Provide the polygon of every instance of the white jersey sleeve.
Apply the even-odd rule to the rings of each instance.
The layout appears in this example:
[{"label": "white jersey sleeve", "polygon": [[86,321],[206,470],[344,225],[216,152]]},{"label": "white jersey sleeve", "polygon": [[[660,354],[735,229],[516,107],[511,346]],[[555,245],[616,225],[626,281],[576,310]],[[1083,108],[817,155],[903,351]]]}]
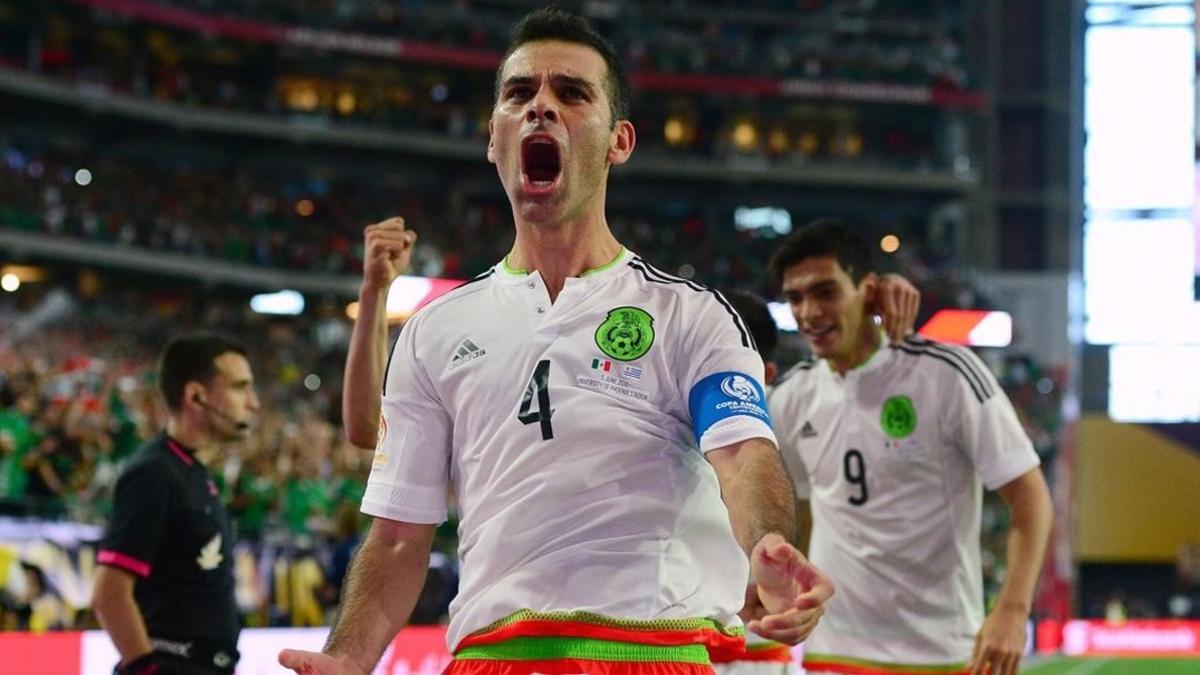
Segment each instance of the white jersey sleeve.
[{"label": "white jersey sleeve", "polygon": [[764,438],[774,443],[764,387],[764,367],[761,356],[755,350],[751,335],[741,318],[717,291],[693,295],[695,302],[684,304],[684,311],[690,311],[691,316],[684,315],[691,329],[676,357],[679,389],[687,403],[697,441],[703,453],[753,438]]},{"label": "white jersey sleeve", "polygon": [[957,395],[950,398],[951,408],[947,417],[954,426],[949,431],[958,447],[970,457],[982,482],[988,490],[996,490],[1041,463],[1028,436],[1025,432],[1011,403],[986,365],[968,348],[953,346],[952,350],[956,352],[966,367],[966,377],[952,377]]},{"label": "white jersey sleeve", "polygon": [[419,314],[404,327],[394,347],[385,378],[379,438],[361,509],[369,515],[412,523],[437,524],[447,519],[447,509],[452,430],[450,417],[440,399],[418,354],[420,319]]}]

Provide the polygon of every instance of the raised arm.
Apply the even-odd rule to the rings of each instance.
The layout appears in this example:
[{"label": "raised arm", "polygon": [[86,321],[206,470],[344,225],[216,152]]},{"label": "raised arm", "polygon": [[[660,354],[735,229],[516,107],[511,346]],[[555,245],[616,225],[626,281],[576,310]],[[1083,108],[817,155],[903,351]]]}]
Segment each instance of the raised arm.
[{"label": "raised arm", "polygon": [[418,599],[426,577],[435,525],[414,524],[376,518],[348,572],[338,615],[323,653],[284,649],[278,657],[281,665],[303,675],[365,675],[371,672],[396,634],[407,622]]},{"label": "raised arm", "polygon": [[407,271],[417,234],[405,228],[404,219],[396,217],[368,226],[365,230],[363,277],[358,300],[358,312],[353,331],[345,368],[342,408],[345,431],[349,441],[359,447],[374,448],[376,444],[382,384],[387,361],[387,323],[386,302],[388,291],[395,278]]}]

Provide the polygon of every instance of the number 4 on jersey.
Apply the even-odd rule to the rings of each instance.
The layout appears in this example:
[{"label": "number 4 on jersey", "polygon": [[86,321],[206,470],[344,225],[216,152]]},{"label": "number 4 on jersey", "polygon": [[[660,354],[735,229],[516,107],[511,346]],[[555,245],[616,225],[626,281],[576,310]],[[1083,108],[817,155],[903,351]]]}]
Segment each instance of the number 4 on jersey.
[{"label": "number 4 on jersey", "polygon": [[[524,393],[517,419],[524,424],[540,423],[541,431],[543,440],[553,439],[553,431],[551,423],[551,417],[554,411],[551,407],[548,387],[550,360],[540,360],[536,366]],[[535,397],[537,405],[537,411],[530,410],[534,404]]]}]

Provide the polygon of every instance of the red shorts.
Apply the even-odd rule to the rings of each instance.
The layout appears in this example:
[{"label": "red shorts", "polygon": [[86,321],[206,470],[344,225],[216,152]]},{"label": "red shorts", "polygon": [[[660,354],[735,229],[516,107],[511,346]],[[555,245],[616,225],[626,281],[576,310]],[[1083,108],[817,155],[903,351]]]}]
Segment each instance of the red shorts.
[{"label": "red shorts", "polygon": [[714,675],[709,654],[740,650],[744,643],[740,631],[725,628],[708,619],[649,621],[618,620],[582,612],[537,613],[523,610],[463,639],[456,647],[453,660],[443,675]]}]

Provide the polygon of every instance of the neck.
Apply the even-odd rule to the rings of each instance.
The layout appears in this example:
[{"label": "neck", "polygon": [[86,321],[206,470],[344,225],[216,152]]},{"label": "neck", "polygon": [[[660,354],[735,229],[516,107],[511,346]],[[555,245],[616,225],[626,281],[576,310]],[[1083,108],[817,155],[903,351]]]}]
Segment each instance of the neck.
[{"label": "neck", "polygon": [[881,337],[873,322],[867,317],[852,348],[844,356],[832,357],[829,360],[836,373],[844,375],[849,371],[862,365],[878,350],[881,343]]},{"label": "neck", "polygon": [[200,462],[207,466],[218,453],[218,444],[205,430],[202,422],[185,418],[181,416],[172,415],[168,421],[166,430],[168,435],[192,451]]},{"label": "neck", "polygon": [[569,277],[577,277],[589,270],[601,267],[609,263],[620,254],[622,247],[609,229],[606,222],[601,218],[595,221],[566,223],[551,227],[544,227],[518,223],[515,244],[505,260],[509,268],[529,273],[538,271],[549,291],[551,302],[555,300]]}]

